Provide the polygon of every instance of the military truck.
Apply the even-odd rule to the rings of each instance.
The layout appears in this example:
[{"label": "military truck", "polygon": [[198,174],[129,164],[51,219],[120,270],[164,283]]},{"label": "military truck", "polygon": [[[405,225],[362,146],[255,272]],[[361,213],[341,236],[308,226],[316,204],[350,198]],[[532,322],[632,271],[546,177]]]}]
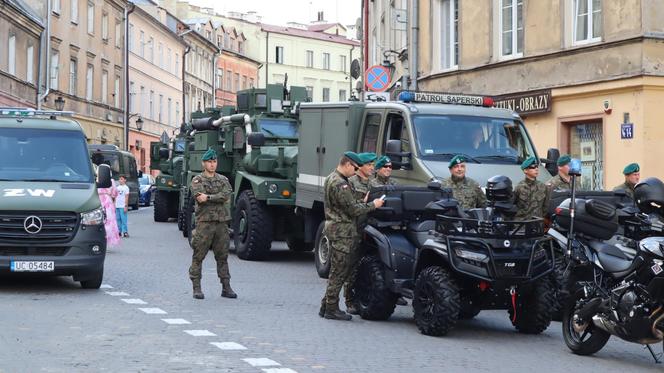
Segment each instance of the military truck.
[{"label": "military truck", "polygon": [[112,171],[112,176],[114,180],[118,181],[120,176],[124,176],[126,180],[126,184],[129,189],[129,207],[133,210],[139,209],[139,198],[140,192],[138,179],[142,176],[142,171],[138,170],[136,159],[134,155],[130,152],[121,150],[118,146],[110,144],[89,144],[88,148],[91,160],[96,165],[104,164],[109,165]]},{"label": "military truck", "polygon": [[[513,111],[494,108],[491,97],[415,92],[402,92],[397,102],[303,103],[299,108],[300,130],[297,186],[296,209],[305,223],[297,234],[303,234],[305,243],[315,242],[315,262],[318,274],[322,277],[327,277],[330,265],[328,240],[323,236],[323,183],[326,176],[334,170],[344,151],[371,152],[388,155],[394,167],[393,176],[399,184],[425,185],[431,180],[449,177],[448,162],[456,154],[464,154],[468,160],[467,175],[483,185],[492,176],[499,174],[510,177],[515,184],[525,177],[519,166],[526,157],[538,155],[521,118]],[[547,169],[554,169],[558,151],[552,148],[547,155]],[[551,176],[541,165],[539,178],[544,181]]]},{"label": "military truck", "polygon": [[183,183],[182,179],[184,162],[184,155],[187,144],[187,131],[184,125],[180,129],[178,135],[171,139],[166,136],[162,139],[167,141],[150,142],[150,149],[151,154],[150,167],[152,171],[159,171],[158,175],[155,180],[154,220],[156,222],[165,222],[172,218],[178,218],[180,189]]},{"label": "military truck", "polygon": [[111,169],[107,164],[101,164],[96,175],[88,153],[85,135],[79,123],[69,118],[74,113],[55,111],[41,111],[30,109],[2,108],[0,112],[0,144],[3,154],[0,158],[0,274],[13,276],[32,275],[72,276],[83,288],[96,289],[102,284],[106,249],[105,214],[97,192],[97,187],[106,188],[111,187]]},{"label": "military truck", "polygon": [[278,84],[270,84],[265,88],[239,91],[237,95],[237,107],[234,111],[228,108],[212,109],[192,114],[192,143],[185,148],[186,175],[184,187],[180,191],[181,210],[185,217],[185,231],[190,232],[195,228],[194,201],[189,190],[191,179],[202,171],[201,158],[208,148],[214,149],[218,154],[217,172],[228,177],[234,189],[232,215],[232,226],[236,253],[241,259],[252,260],[264,259],[269,253],[273,240],[286,240],[291,250],[312,250],[313,242],[305,243],[302,229],[293,234],[293,227],[301,227],[303,223],[302,216],[295,213],[295,185],[297,174],[298,133],[297,106],[307,98],[305,87],[291,87],[290,91]]}]

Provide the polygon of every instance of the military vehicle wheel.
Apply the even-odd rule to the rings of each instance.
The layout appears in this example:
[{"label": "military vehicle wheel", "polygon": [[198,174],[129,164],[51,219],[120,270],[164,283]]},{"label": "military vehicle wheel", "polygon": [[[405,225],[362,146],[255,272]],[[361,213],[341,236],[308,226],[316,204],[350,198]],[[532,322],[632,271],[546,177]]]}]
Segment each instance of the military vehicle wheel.
[{"label": "military vehicle wheel", "polygon": [[102,269],[94,273],[89,277],[85,280],[80,281],[81,287],[84,289],[99,289],[103,281],[103,267]]},{"label": "military vehicle wheel", "polygon": [[190,198],[186,207],[185,218],[185,227],[184,231],[187,232],[186,236],[188,239],[189,245],[193,248],[192,244],[193,232],[195,228],[195,200],[192,198]]},{"label": "military vehicle wheel", "polygon": [[167,222],[169,218],[169,208],[168,204],[169,200],[167,193],[157,190],[155,195],[154,208],[153,215],[154,213],[154,222]]},{"label": "military vehicle wheel", "polygon": [[246,260],[261,260],[266,258],[269,253],[273,236],[273,224],[271,215],[262,202],[257,200],[252,190],[244,190],[239,196],[236,202],[233,217],[234,242],[237,256],[241,259]]},{"label": "military vehicle wheel", "polygon": [[563,316],[563,312],[571,294],[573,294],[576,289],[576,282],[573,274],[571,268],[568,268],[565,256],[559,252],[555,252],[553,277],[555,281],[554,292],[555,296],[555,300],[553,304],[552,316],[552,320],[557,321],[562,321]]},{"label": "military vehicle wheel", "polygon": [[511,306],[508,312],[512,323],[519,332],[527,334],[538,334],[547,329],[551,321],[555,298],[554,282],[548,277],[543,277],[536,282],[530,292],[526,294],[518,294],[516,305],[516,319],[514,316],[514,311]]},{"label": "military vehicle wheel", "polygon": [[310,243],[305,242],[303,239],[294,237],[287,237],[286,242],[289,249],[290,250],[296,252],[300,252],[311,251],[313,247],[311,246],[314,246]]},{"label": "military vehicle wheel", "polygon": [[359,306],[359,311],[360,315],[363,319],[374,320],[385,320],[389,318],[395,310],[397,297],[390,289],[385,278],[384,265],[377,256],[369,255],[364,257],[360,260],[358,272],[354,287],[355,298]]},{"label": "military vehicle wheel", "polygon": [[437,266],[433,266],[425,269],[417,276],[414,293],[413,304],[414,316],[416,324],[422,334],[434,336],[442,336],[447,334],[458,321],[461,307],[459,289],[452,277],[444,268]]},{"label": "military vehicle wheel", "polygon": [[329,275],[331,260],[330,262],[331,247],[328,238],[323,234],[324,222],[323,220],[320,224],[317,230],[315,241],[314,253],[316,270],[320,278],[324,278],[327,279]]}]

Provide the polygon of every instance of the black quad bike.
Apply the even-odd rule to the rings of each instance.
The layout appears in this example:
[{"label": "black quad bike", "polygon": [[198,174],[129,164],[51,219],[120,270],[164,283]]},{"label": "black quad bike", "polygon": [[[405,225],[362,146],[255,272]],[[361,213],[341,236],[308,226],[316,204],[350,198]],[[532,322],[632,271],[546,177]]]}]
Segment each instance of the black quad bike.
[{"label": "black quad bike", "polygon": [[440,184],[432,183],[427,187],[385,187],[372,190],[372,196],[386,195],[384,206],[371,214],[363,239],[365,255],[361,260],[354,288],[361,318],[376,320],[387,320],[394,311],[397,297],[402,296],[412,299],[416,325],[423,334],[437,336],[446,335],[460,319],[472,319],[483,309],[507,309],[512,323],[520,332],[537,334],[545,330],[550,323],[554,291],[552,278],[553,258],[551,239],[545,236],[543,220],[517,221],[503,221],[504,213],[515,211],[509,202],[493,201],[490,208],[462,211],[451,197],[451,190],[440,190]]}]

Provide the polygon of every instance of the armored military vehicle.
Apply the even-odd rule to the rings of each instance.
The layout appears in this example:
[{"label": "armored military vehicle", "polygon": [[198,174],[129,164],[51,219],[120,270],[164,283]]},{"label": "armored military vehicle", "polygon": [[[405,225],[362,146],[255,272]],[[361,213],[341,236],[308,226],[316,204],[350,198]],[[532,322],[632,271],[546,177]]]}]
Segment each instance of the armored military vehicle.
[{"label": "armored military vehicle", "polygon": [[180,189],[183,183],[182,179],[184,162],[184,155],[188,138],[186,127],[183,125],[180,129],[178,135],[171,139],[166,136],[160,141],[150,143],[150,150],[151,154],[150,167],[152,171],[157,170],[159,173],[155,180],[154,222],[165,222],[172,218],[178,218]]}]

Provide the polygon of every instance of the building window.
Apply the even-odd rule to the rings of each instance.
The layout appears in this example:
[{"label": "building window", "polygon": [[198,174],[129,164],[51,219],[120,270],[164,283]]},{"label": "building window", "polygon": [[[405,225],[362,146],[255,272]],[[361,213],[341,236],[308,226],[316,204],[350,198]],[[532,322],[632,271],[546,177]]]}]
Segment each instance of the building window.
[{"label": "building window", "polygon": [[172,99],[170,98],[168,98],[167,105],[167,116],[168,122],[167,122],[169,126],[173,126],[172,117]]},{"label": "building window", "polygon": [[234,76],[234,85],[235,91],[237,91],[241,89],[240,86],[240,77],[239,73],[235,73]]},{"label": "building window", "polygon": [[165,70],[170,72],[171,70],[171,56],[172,52],[171,48],[167,48]]},{"label": "building window", "polygon": [[56,49],[52,51],[51,59],[50,84],[50,88],[54,90],[59,90],[59,53]]},{"label": "building window", "polygon": [[346,90],[339,90],[339,101],[346,101],[347,99],[347,97]]},{"label": "building window", "polygon": [[149,43],[148,41],[149,61],[152,63],[154,63],[154,38],[152,37],[150,37]]},{"label": "building window", "polygon": [[134,26],[133,24],[129,24],[127,39],[128,37],[128,49],[133,52],[135,52],[134,45],[134,41],[133,37],[134,33]]},{"label": "building window", "polygon": [[147,117],[145,114],[147,107],[145,100],[146,101],[147,100],[147,96],[145,93],[145,87],[143,86],[140,87],[139,97],[139,101],[141,105],[140,111],[143,117]]},{"label": "building window", "polygon": [[434,17],[435,29],[440,30],[439,44],[434,46],[435,53],[434,54],[437,60],[436,64],[441,70],[455,68],[458,64],[458,0],[437,0],[437,6],[434,12]]},{"label": "building window", "polygon": [[233,92],[232,79],[232,72],[229,70],[227,70],[226,73],[226,83],[227,91]]},{"label": "building window", "polygon": [[8,73],[14,75],[15,75],[15,71],[16,65],[15,67],[16,59],[15,55],[16,47],[16,36],[14,35],[10,35],[8,42]]},{"label": "building window", "polygon": [[305,88],[307,96],[307,98],[310,100],[308,101],[313,101],[314,87],[312,86],[306,86]]},{"label": "building window", "polygon": [[501,30],[501,55],[507,57],[517,57],[522,55],[523,51],[523,0],[501,0],[500,28]]},{"label": "building window", "polygon": [[95,7],[94,3],[90,2],[88,3],[87,14],[87,32],[90,34],[94,34],[94,17]]},{"label": "building window", "polygon": [[574,39],[576,43],[582,44],[586,42],[592,42],[600,40],[602,24],[601,19],[601,0],[574,0]]},{"label": "building window", "polygon": [[238,53],[243,54],[244,54],[244,44],[243,42],[238,40]]},{"label": "building window", "polygon": [[141,30],[140,32],[139,39],[139,56],[143,58],[145,57],[145,35],[144,31]]},{"label": "building window", "polygon": [[158,66],[163,69],[164,67],[163,45],[161,42],[160,42],[158,45]]},{"label": "building window", "polygon": [[242,88],[243,90],[247,88],[247,76],[244,76],[243,74],[242,79]]},{"label": "building window", "polygon": [[27,63],[26,80],[29,84],[34,82],[34,65],[33,67],[34,59],[34,48],[31,44],[27,49]]},{"label": "building window", "polygon": [[178,53],[176,53],[175,56],[175,67],[174,71],[175,75],[179,77],[180,71],[180,67],[179,62],[180,64],[180,58]]},{"label": "building window", "polygon": [[221,49],[223,48],[223,40],[221,35],[218,35],[217,38],[217,47]]},{"label": "building window", "polygon": [[59,0],[52,0],[52,12],[58,14],[60,14],[61,10],[61,1]]},{"label": "building window", "polygon": [[179,103],[180,102],[176,101],[175,106],[175,120],[178,121],[180,117],[180,108]]},{"label": "building window", "polygon": [[341,55],[340,58],[339,63],[340,61],[339,70],[339,71],[346,72],[346,61],[347,63],[346,57],[345,55]]},{"label": "building window", "polygon": [[216,79],[215,84],[217,88],[218,89],[223,90],[223,69],[216,68]]},{"label": "building window", "polygon": [[70,61],[69,85],[69,94],[75,96],[77,95],[77,60],[72,58]]},{"label": "building window", "polygon": [[154,120],[154,91],[151,90],[150,92],[149,101],[149,118],[153,120]]},{"label": "building window", "polygon": [[314,52],[311,50],[307,50],[306,53],[306,67],[309,68],[313,68],[313,66]]},{"label": "building window", "polygon": [[102,71],[101,90],[101,101],[104,105],[108,103],[107,97],[108,93],[108,72],[105,70]]},{"label": "building window", "polygon": [[71,23],[78,24],[79,20],[78,13],[78,0],[72,0],[71,3],[70,13]]},{"label": "building window", "polygon": [[93,87],[94,73],[94,69],[93,65],[89,64],[87,65],[86,76],[86,97],[85,95],[86,100],[91,101],[92,101],[93,97]]},{"label": "building window", "polygon": [[131,81],[129,87],[129,106],[128,110],[131,114],[131,111],[137,112],[136,107],[136,98],[135,85],[133,81]]},{"label": "building window", "polygon": [[158,118],[158,122],[162,123],[162,118],[163,118],[162,114],[164,109],[163,105],[164,105],[163,95],[161,93],[159,96],[159,107]]},{"label": "building window", "polygon": [[249,80],[250,88],[254,88],[255,82],[254,83],[254,78],[250,78]]},{"label": "building window", "polygon": [[122,25],[120,21],[116,19],[115,24],[115,45],[118,49],[122,47]]},{"label": "building window", "polygon": [[106,13],[105,12],[102,16],[102,40],[107,41],[108,41],[109,36],[108,35],[108,14]]},{"label": "building window", "polygon": [[119,108],[120,96],[120,76],[116,74],[114,82],[114,91],[113,95],[114,99],[114,107]]},{"label": "building window", "polygon": [[276,49],[276,58],[275,62],[278,64],[283,64],[284,62],[284,54],[283,47],[281,46],[277,46]]},{"label": "building window", "polygon": [[330,70],[330,54],[328,53],[323,53],[322,58],[322,64],[323,62],[322,68],[326,70]]},{"label": "building window", "polygon": [[322,101],[325,102],[329,102],[330,100],[330,89],[328,88],[323,88],[322,93]]}]

